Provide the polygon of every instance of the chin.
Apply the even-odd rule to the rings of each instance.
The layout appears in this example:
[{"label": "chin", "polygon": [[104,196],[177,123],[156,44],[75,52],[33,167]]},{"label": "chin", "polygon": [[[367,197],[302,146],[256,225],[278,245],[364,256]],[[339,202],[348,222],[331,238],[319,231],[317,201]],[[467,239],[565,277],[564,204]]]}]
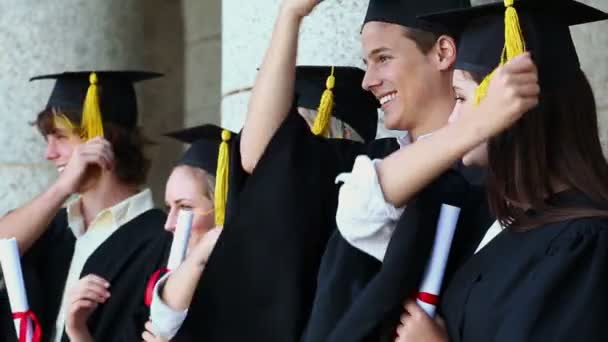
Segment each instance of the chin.
[{"label": "chin", "polygon": [[399,130],[399,119],[398,115],[395,114],[395,112],[388,112],[390,113],[385,113],[384,120],[384,125],[386,129],[393,130]]}]

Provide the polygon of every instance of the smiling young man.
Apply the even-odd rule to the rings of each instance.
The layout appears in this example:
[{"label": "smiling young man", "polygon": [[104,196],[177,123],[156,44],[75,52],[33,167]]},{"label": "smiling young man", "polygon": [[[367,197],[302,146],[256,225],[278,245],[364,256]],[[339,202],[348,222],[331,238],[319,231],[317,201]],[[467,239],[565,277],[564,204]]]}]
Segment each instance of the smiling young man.
[{"label": "smiling young man", "polygon": [[[318,0],[284,0],[281,5],[271,40],[255,81],[240,142],[242,168],[259,179],[266,177],[265,186],[283,187],[283,195],[299,205],[286,207],[283,200],[271,202],[277,209],[265,217],[260,209],[247,218],[248,222],[265,222],[246,229],[256,235],[236,246],[234,241],[248,235],[240,231],[232,239],[228,233],[221,238],[210,262],[224,258],[236,261],[231,268],[248,270],[239,274],[239,284],[243,284],[247,274],[251,274],[255,298],[263,298],[262,304],[250,305],[251,299],[237,300],[236,290],[214,295],[225,302],[213,305],[232,314],[226,316],[226,328],[236,321],[242,322],[239,330],[222,328],[220,314],[209,321],[225,340],[247,339],[253,336],[260,340],[291,341],[300,339],[312,308],[311,292],[317,291],[317,298],[323,301],[333,294],[319,291],[325,281],[323,269],[317,286],[317,276],[322,254],[325,249],[324,264],[332,264],[333,251],[349,248],[353,252],[358,252],[335,232],[335,217],[338,191],[333,179],[340,173],[350,171],[357,155],[364,154],[372,158],[381,158],[401,147],[396,139],[378,140],[364,144],[315,136],[299,117],[293,106],[297,80],[296,67],[297,45],[301,21],[318,4]],[[368,65],[367,73],[360,83],[383,103],[388,128],[410,131],[410,136],[399,141],[404,144],[445,125],[455,102],[451,86],[452,68],[456,54],[454,39],[431,27],[425,30],[418,23],[416,15],[460,6],[461,1],[435,0],[423,1],[371,1],[362,34],[365,59]],[[321,309],[321,315],[314,315],[309,325],[308,341],[324,341],[327,331],[338,317],[331,317],[327,310]],[[248,204],[242,196],[239,208],[256,208],[269,191],[265,190],[251,197],[257,199]],[[286,214],[292,219],[288,225],[276,218]],[[266,323],[271,321],[282,322],[279,329]],[[351,116],[366,115],[355,108]],[[297,187],[284,186],[277,179],[287,184],[303,184]],[[377,261],[373,259],[368,262],[377,270]],[[325,251],[329,235],[333,233],[330,244]],[[342,306],[335,301],[330,303],[333,308]],[[287,251],[287,255],[279,255],[278,251]],[[346,295],[351,295],[350,291],[341,291]],[[340,72],[333,75],[339,80]],[[341,111],[340,104],[334,110]]]},{"label": "smiling young man", "polygon": [[59,178],[36,198],[0,219],[0,238],[16,237],[23,261],[27,292],[32,309],[38,317],[44,334],[44,341],[96,341],[136,340],[148,316],[143,301],[146,269],[150,273],[160,266],[170,240],[163,229],[164,213],[154,207],[150,190],[142,189],[148,169],[148,162],[143,153],[143,139],[137,128],[137,103],[133,83],[161,76],[155,73],[139,72],[67,72],[60,74],[40,76],[33,79],[50,79],[56,82],[46,107],[38,116],[34,123],[46,141],[45,158],[54,164],[59,172]]}]

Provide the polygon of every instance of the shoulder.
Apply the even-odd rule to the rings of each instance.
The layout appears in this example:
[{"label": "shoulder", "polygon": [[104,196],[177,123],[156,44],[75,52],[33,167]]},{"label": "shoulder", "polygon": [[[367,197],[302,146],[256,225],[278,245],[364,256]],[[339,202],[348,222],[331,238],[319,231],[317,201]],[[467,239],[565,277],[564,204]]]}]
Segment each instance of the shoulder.
[{"label": "shoulder", "polygon": [[569,220],[555,224],[560,230],[550,243],[547,250],[547,255],[554,255],[562,253],[575,253],[591,249],[604,249],[608,250],[608,217],[591,217],[589,218],[582,218]]}]

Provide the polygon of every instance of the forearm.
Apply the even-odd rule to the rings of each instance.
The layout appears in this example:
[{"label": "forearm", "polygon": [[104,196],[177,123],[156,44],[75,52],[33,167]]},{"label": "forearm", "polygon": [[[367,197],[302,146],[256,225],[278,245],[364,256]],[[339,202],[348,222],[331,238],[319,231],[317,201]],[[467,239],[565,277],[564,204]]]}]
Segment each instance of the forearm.
[{"label": "forearm", "polygon": [[9,238],[14,237],[18,242],[19,250],[22,255],[37,241],[44,232],[63,204],[70,195],[56,182],[51,187],[31,201],[23,206],[9,213],[0,219],[0,238]]},{"label": "forearm", "polygon": [[380,184],[386,200],[397,207],[402,207],[417,193],[428,185],[437,177],[448,169],[467,152],[484,141],[489,137],[489,130],[480,122],[473,120],[474,116],[470,116],[469,118],[457,121],[437,131],[431,136],[399,150],[378,163],[376,167]]},{"label": "forearm", "polygon": [[190,305],[194,294],[203,271],[203,266],[190,259],[186,259],[168,278],[162,291],[162,295],[161,296],[164,303],[173,310],[186,310]]},{"label": "forearm", "polygon": [[276,22],[269,46],[257,75],[249,102],[247,114],[241,137],[241,151],[243,167],[247,172],[252,172],[271,139],[286,117],[292,104],[294,95],[295,69],[299,31],[302,17],[298,14],[286,9],[281,8],[279,15]]}]

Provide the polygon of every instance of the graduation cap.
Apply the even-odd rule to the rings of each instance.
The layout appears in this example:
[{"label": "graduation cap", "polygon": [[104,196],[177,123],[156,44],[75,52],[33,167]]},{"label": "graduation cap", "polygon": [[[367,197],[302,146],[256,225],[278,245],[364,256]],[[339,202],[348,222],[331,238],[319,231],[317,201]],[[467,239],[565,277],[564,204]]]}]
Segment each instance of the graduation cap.
[{"label": "graduation cap", "polygon": [[233,133],[218,126],[208,124],[189,128],[165,134],[166,136],[171,137],[179,141],[190,144],[190,146],[178,161],[177,165],[185,165],[199,168],[216,177],[215,192],[215,219],[216,225],[223,225],[225,220],[226,206],[228,194],[229,160],[229,142]]},{"label": "graduation cap", "polygon": [[425,14],[434,13],[450,9],[465,8],[470,7],[470,0],[370,0],[364,22],[364,24],[373,21],[382,22],[401,25],[406,27],[419,29],[432,32],[441,33],[447,32],[445,27],[439,23],[422,21],[418,20],[417,16]]},{"label": "graduation cap", "polygon": [[486,77],[479,87],[476,98],[476,103],[483,97],[493,71],[498,66],[526,50],[530,50],[538,68],[540,84],[545,88],[559,85],[567,81],[580,70],[580,64],[570,32],[569,26],[608,19],[608,14],[587,5],[571,0],[508,0],[501,2],[478,6],[467,9],[447,11],[421,17],[421,19],[440,23],[449,27],[452,32],[459,36],[458,53],[455,68],[474,72]]},{"label": "graduation cap", "polygon": [[103,122],[109,122],[126,128],[130,130],[136,127],[138,115],[136,94],[133,84],[140,81],[161,77],[163,74],[143,71],[78,71],[44,75],[32,77],[29,81],[52,79],[56,80],[45,109],[59,108],[65,111],[78,113],[82,112],[79,124],[83,134],[83,138],[87,140],[96,136],[103,136]]},{"label": "graduation cap", "polygon": [[361,86],[365,72],[357,67],[333,66],[297,66],[295,83],[296,105],[311,109],[317,109],[317,115],[311,131],[316,134],[325,134],[332,115],[350,125],[366,142],[375,139],[377,127],[379,102],[371,93],[364,90]]}]

